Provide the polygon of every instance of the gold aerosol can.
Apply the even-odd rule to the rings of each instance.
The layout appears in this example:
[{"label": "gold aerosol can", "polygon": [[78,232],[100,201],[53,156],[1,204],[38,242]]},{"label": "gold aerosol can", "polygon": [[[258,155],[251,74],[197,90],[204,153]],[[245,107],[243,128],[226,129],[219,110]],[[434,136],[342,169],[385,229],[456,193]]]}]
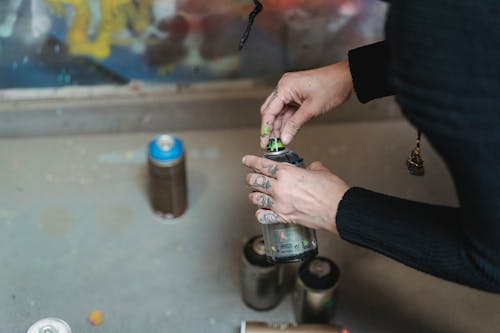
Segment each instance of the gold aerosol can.
[{"label": "gold aerosol can", "polygon": [[264,241],[262,235],[256,235],[246,242],[243,249],[242,262],[242,298],[246,305],[256,310],[260,311],[269,310],[278,305],[283,295],[284,268],[283,265],[270,263],[266,258]]},{"label": "gold aerosol can", "polygon": [[155,137],[149,144],[148,161],[150,180],[150,196],[152,208],[155,213],[160,219],[165,220],[176,218],[182,215],[187,208],[187,190],[186,175],[185,156],[183,144],[175,135],[164,134]]},{"label": "gold aerosol can", "polygon": [[333,320],[335,313],[338,294],[340,271],[337,265],[329,259],[324,257],[319,256],[302,263],[299,269],[294,289],[292,293],[292,299],[297,323],[329,323]]},{"label": "gold aerosol can", "polygon": [[[276,263],[286,263],[302,261],[309,259],[317,255],[318,251],[317,240],[315,230],[296,224],[277,223],[275,224],[263,224],[262,228],[265,245],[267,259],[271,262]],[[295,153],[284,146],[280,138],[271,138],[267,147],[264,157],[277,162],[286,162],[304,169],[303,159]]]}]

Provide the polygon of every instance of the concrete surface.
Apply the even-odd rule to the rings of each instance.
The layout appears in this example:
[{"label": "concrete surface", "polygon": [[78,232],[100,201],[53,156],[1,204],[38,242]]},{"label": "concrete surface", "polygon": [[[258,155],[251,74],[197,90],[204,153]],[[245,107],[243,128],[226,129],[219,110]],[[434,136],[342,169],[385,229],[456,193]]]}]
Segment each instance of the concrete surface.
[{"label": "concrete surface", "polygon": [[[242,155],[249,153],[262,154],[257,146],[258,130],[252,129],[182,131],[176,132],[186,145],[190,204],[186,215],[171,225],[161,224],[154,219],[146,195],[145,146],[155,133],[16,139],[0,139],[0,319],[2,332],[23,333],[39,318],[54,316],[65,319],[75,332],[236,332],[241,320],[293,321],[290,298],[286,297],[277,308],[268,312],[256,312],[247,308],[240,299],[239,263],[241,246],[246,239],[260,230],[254,218],[254,208],[248,203],[244,177],[247,172],[240,162]],[[355,333],[398,332],[498,332],[500,328],[500,297],[442,281],[416,271],[370,251],[353,246],[332,235],[319,232],[320,254],[332,258],[341,268],[341,294],[336,321]],[[350,183],[391,194],[441,204],[455,204],[456,200],[450,179],[442,163],[424,141],[423,150],[427,171],[424,178],[410,176],[403,163],[414,144],[415,131],[403,121],[306,126],[291,147],[309,161],[320,160]],[[95,308],[104,312],[104,323],[99,327],[90,327],[85,318]]]}]

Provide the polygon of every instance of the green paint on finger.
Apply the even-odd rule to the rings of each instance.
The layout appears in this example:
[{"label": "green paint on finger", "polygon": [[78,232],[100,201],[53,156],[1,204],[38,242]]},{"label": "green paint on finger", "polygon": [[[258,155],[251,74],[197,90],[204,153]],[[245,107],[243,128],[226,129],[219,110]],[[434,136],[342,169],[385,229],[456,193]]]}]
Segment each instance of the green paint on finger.
[{"label": "green paint on finger", "polygon": [[270,135],[271,131],[270,127],[266,126],[264,126],[261,131],[261,137],[266,137]]}]

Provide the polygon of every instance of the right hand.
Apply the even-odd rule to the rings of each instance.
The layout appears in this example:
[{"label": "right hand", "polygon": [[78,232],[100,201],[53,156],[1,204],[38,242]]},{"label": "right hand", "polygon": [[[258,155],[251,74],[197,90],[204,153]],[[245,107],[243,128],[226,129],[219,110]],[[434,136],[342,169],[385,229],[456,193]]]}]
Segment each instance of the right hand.
[{"label": "right hand", "polygon": [[319,162],[313,162],[306,169],[295,167],[287,162],[274,162],[262,157],[248,155],[243,157],[242,163],[252,170],[247,176],[246,181],[251,190],[249,200],[258,207],[256,212],[257,220],[262,224],[279,223],[290,223],[302,225],[310,228],[327,230],[337,234],[336,219],[339,204],[349,187],[344,181],[332,173]]},{"label": "right hand", "polygon": [[347,60],[338,63],[316,69],[284,74],[274,90],[261,107],[261,113],[262,121],[260,146],[265,148],[271,136],[280,138],[285,145],[290,143],[297,132],[309,119],[330,111],[342,104],[350,97],[353,91],[352,79]]}]

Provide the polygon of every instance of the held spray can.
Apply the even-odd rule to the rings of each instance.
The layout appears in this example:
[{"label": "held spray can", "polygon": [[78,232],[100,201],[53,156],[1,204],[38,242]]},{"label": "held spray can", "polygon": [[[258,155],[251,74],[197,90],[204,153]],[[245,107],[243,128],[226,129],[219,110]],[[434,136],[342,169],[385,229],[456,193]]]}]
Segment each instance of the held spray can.
[{"label": "held spray can", "polygon": [[284,269],[282,265],[277,264],[273,264],[267,261],[265,253],[265,247],[262,235],[258,235],[251,238],[245,245],[243,249],[242,264],[242,297],[245,304],[258,311],[269,310],[276,306],[280,302],[282,295],[283,279]]},{"label": "held spray can", "polygon": [[334,316],[337,300],[338,288],[340,272],[337,266],[334,262],[326,258],[318,256],[301,264],[292,296],[297,323],[330,323]]},{"label": "held spray can", "polygon": [[[317,242],[315,230],[294,224],[276,223],[278,224],[268,224],[262,225],[263,234],[265,245],[267,259],[271,262],[276,263],[285,263],[303,261],[316,256],[318,252]],[[277,162],[286,162],[294,165],[298,167],[304,168],[303,159],[290,150],[286,149],[279,138],[271,138],[264,157]]]},{"label": "held spray can", "polygon": [[184,150],[182,143],[179,139],[172,135],[163,134],[156,137],[149,144],[149,154],[148,162],[150,178],[150,195],[152,207],[156,215],[162,219],[171,219],[181,216],[185,211],[187,207],[187,196],[186,173]]}]

